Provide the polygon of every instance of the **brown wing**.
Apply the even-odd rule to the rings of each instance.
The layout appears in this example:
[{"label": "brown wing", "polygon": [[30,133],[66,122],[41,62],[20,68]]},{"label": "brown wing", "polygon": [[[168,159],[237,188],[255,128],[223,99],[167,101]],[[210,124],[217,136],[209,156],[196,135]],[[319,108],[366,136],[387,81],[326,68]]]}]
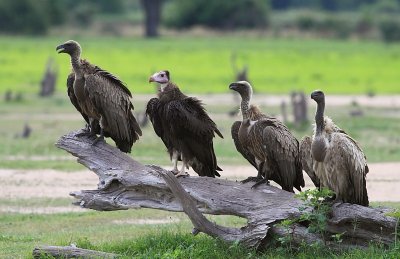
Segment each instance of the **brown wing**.
[{"label": "brown wing", "polygon": [[234,122],[231,128],[231,132],[232,138],[234,142],[236,148],[239,153],[241,153],[244,158],[252,165],[258,170],[257,165],[255,161],[255,157],[248,148],[244,146],[240,143],[238,134],[241,123],[241,121],[237,121],[235,122]]},{"label": "brown wing", "polygon": [[83,113],[81,108],[74,93],[73,85],[75,80],[75,76],[74,73],[70,73],[68,76],[67,81],[67,93],[69,97],[71,102],[74,106],[78,112],[80,112],[82,116],[89,125],[89,119],[87,115]]},{"label": "brown wing", "polygon": [[257,122],[265,126],[262,135],[265,144],[263,147],[272,163],[275,163],[278,171],[275,174],[276,180],[272,179],[282,186],[283,189],[289,191],[293,191],[293,186],[301,192],[301,187],[304,187],[304,180],[301,167],[301,163],[299,159],[299,154],[298,141],[291,133],[286,126],[282,124],[278,119],[273,121],[263,119]]},{"label": "brown wing", "polygon": [[199,100],[192,98],[184,98],[186,99],[172,101],[167,104],[165,108],[165,115],[164,119],[168,122],[169,128],[168,130],[174,139],[172,141],[180,146],[183,157],[193,158],[195,162],[192,166],[195,171],[201,176],[207,176],[212,177],[219,176],[216,158],[213,147],[213,140],[215,133],[222,137],[222,135],[204,109]]},{"label": "brown wing", "polygon": [[100,124],[105,131],[107,131],[111,138],[115,141],[118,148],[124,152],[130,152],[133,144],[142,134],[141,130],[132,112],[133,106],[130,100],[130,92],[117,81],[112,78],[116,77],[108,77],[109,73],[101,72],[93,74],[85,75],[85,90],[88,91],[91,101],[101,116]]},{"label": "brown wing", "polygon": [[320,188],[320,181],[313,169],[313,161],[311,151],[311,145],[312,141],[311,137],[307,136],[303,137],[303,138],[300,143],[299,152],[301,162],[303,170],[306,172],[316,187]]},{"label": "brown wing", "polygon": [[328,148],[324,164],[327,175],[328,183],[335,192],[338,198],[346,202],[358,204],[365,206],[369,204],[366,186],[366,175],[368,171],[368,168],[364,153],[351,137],[346,134],[338,132],[331,135],[331,140],[329,150]]},{"label": "brown wing", "polygon": [[172,158],[173,147],[171,139],[171,134],[169,134],[168,129],[169,128],[165,128],[162,126],[167,124],[163,121],[163,108],[158,98],[151,98],[148,102],[147,106],[146,107],[146,114],[149,118],[153,126],[153,128],[156,134],[160,137],[164,144],[167,148],[168,152]]}]

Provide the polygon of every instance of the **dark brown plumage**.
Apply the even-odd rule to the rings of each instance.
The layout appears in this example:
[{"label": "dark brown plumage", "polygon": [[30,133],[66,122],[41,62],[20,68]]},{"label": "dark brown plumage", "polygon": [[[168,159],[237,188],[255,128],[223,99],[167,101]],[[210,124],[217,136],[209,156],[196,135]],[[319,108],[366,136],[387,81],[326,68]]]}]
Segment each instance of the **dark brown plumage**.
[{"label": "dark brown plumage", "polygon": [[[301,187],[304,187],[304,181],[298,151],[298,142],[285,125],[276,118],[265,115],[255,106],[250,105],[250,101],[252,93],[251,85],[245,81],[239,81],[230,85],[229,88],[239,93],[242,99],[241,104],[241,109],[243,118],[237,135],[232,134],[236,146],[239,152],[254,166],[258,169],[258,176],[249,178],[248,180],[259,180],[255,185],[272,180],[279,184],[284,190],[293,192],[293,186],[301,192]],[[232,133],[236,132],[235,127],[236,129],[238,124],[236,121],[232,127]]]},{"label": "dark brown plumage", "polygon": [[[178,176],[182,175],[186,175],[185,169],[191,166],[198,175],[212,177],[221,175],[217,172],[221,170],[217,165],[216,158],[213,147],[213,140],[215,133],[222,138],[222,135],[206,112],[200,101],[195,98],[189,97],[183,94],[177,86],[170,81],[169,71],[160,71],[152,76],[149,81],[159,83],[161,87],[157,98],[150,99],[147,105],[146,113],[149,117],[156,133],[162,140],[167,148],[169,154],[174,166],[173,172]],[[178,159],[183,162],[182,170],[178,171],[177,165]]]},{"label": "dark brown plumage", "polygon": [[365,206],[369,205],[367,189],[366,188],[366,176],[369,171],[364,153],[355,140],[333,123],[330,118],[324,117],[325,101],[325,94],[321,91],[315,91],[311,94],[311,98],[317,102],[317,111],[315,117],[315,123],[314,134],[312,138],[308,137],[303,138],[301,145],[303,147],[302,152],[302,162],[304,169],[312,178],[314,183],[318,182],[320,187],[325,187],[335,192],[336,200],[344,202],[357,204]]},{"label": "dark brown plumage", "polygon": [[77,42],[71,40],[55,48],[61,53],[66,53],[70,55],[73,72],[68,76],[67,83],[67,91],[70,98],[71,102],[80,113],[88,124],[90,129],[90,134],[101,134],[97,140],[101,139],[105,136],[113,139],[120,150],[124,152],[130,152],[133,144],[142,134],[141,130],[132,112],[133,106],[130,100],[131,93],[124,83],[110,73],[98,67],[91,64],[87,61],[80,58],[81,48]]}]

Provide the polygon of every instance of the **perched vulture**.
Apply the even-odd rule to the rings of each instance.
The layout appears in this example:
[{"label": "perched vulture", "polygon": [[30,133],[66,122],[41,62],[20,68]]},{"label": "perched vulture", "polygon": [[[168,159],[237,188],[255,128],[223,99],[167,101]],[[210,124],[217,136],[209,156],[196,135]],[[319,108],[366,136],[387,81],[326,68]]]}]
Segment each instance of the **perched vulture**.
[{"label": "perched vulture", "polygon": [[[155,82],[160,84],[160,90],[157,98],[150,99],[147,105],[146,112],[150,119],[156,134],[161,138],[165,145],[173,163],[173,171],[177,177],[187,175],[185,169],[191,166],[198,175],[211,177],[220,176],[218,171],[222,171],[217,164],[213,146],[213,140],[215,133],[222,138],[223,137],[216,125],[207,114],[200,100],[187,96],[181,92],[177,85],[170,81],[170,73],[167,71],[160,71],[150,77],[149,82]],[[177,167],[178,160],[184,162],[179,172]]]},{"label": "perched vulture", "polygon": [[325,101],[325,97],[323,91],[315,91],[311,94],[311,98],[317,103],[317,109],[315,117],[315,124],[313,137],[304,137],[301,143],[301,154],[303,167],[317,187],[325,187],[335,192],[336,200],[339,201],[367,206],[369,205],[368,196],[366,186],[366,175],[369,171],[365,155],[355,140],[334,124],[330,118],[324,117]]},{"label": "perched vulture", "polygon": [[241,109],[243,120],[234,123],[231,130],[235,145],[237,149],[258,171],[257,177],[250,177],[242,182],[257,180],[257,182],[253,187],[265,182],[272,180],[279,184],[286,191],[293,192],[293,186],[301,192],[301,187],[304,187],[304,182],[299,155],[299,145],[297,140],[283,123],[276,118],[265,115],[255,105],[250,105],[250,101],[252,96],[252,87],[247,81],[239,81],[234,83],[230,84],[229,88],[239,93],[241,97]]},{"label": "perched vulture", "polygon": [[67,91],[72,103],[81,114],[89,126],[90,131],[87,134],[100,135],[95,142],[104,139],[104,136],[112,138],[120,150],[124,152],[130,152],[133,144],[142,134],[141,130],[132,112],[133,106],[130,100],[131,93],[124,83],[110,73],[98,67],[91,64],[87,61],[80,58],[81,48],[79,44],[75,41],[69,40],[55,49],[60,53],[66,53],[70,55],[73,72],[68,76],[67,83]]}]

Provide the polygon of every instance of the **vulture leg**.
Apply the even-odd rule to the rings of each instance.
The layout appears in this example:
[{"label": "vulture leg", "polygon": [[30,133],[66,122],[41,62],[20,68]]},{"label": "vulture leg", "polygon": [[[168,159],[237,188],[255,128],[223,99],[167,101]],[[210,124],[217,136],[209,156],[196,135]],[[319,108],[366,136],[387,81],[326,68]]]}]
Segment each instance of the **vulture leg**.
[{"label": "vulture leg", "polygon": [[182,158],[182,167],[179,173],[175,175],[177,178],[181,176],[186,177],[184,176],[189,176],[189,175],[186,171],[187,163],[183,157]]},{"label": "vulture leg", "polygon": [[172,172],[175,176],[176,175],[179,173],[178,167],[177,169],[178,159],[178,153],[177,151],[173,151],[172,158],[173,167]]},{"label": "vulture leg", "polygon": [[[241,181],[241,183],[244,183],[242,184],[249,182],[257,182],[256,185],[260,180],[261,182],[264,178],[262,176],[261,169],[263,168],[264,162],[260,162],[258,166],[259,170],[258,168],[258,173],[256,177],[249,177],[246,179]],[[252,189],[254,187],[253,185]]]}]

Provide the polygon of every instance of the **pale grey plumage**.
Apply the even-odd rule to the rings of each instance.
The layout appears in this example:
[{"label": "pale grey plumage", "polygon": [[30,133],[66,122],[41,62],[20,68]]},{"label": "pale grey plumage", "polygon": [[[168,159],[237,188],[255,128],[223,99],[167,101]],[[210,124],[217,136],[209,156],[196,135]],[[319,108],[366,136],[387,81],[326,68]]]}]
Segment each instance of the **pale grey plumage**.
[{"label": "pale grey plumage", "polygon": [[[345,202],[358,204],[368,206],[368,196],[366,186],[366,176],[368,169],[366,158],[362,150],[355,141],[347,134],[333,123],[331,119],[323,116],[325,104],[325,100],[323,92],[319,91],[312,92],[312,97],[318,104],[316,116],[316,122],[311,144],[309,138],[303,138],[302,142],[300,146],[305,149],[301,151],[303,169],[312,177],[313,173],[320,183],[320,187],[326,187],[335,192],[337,200]],[[312,152],[307,153],[308,149]]]}]

